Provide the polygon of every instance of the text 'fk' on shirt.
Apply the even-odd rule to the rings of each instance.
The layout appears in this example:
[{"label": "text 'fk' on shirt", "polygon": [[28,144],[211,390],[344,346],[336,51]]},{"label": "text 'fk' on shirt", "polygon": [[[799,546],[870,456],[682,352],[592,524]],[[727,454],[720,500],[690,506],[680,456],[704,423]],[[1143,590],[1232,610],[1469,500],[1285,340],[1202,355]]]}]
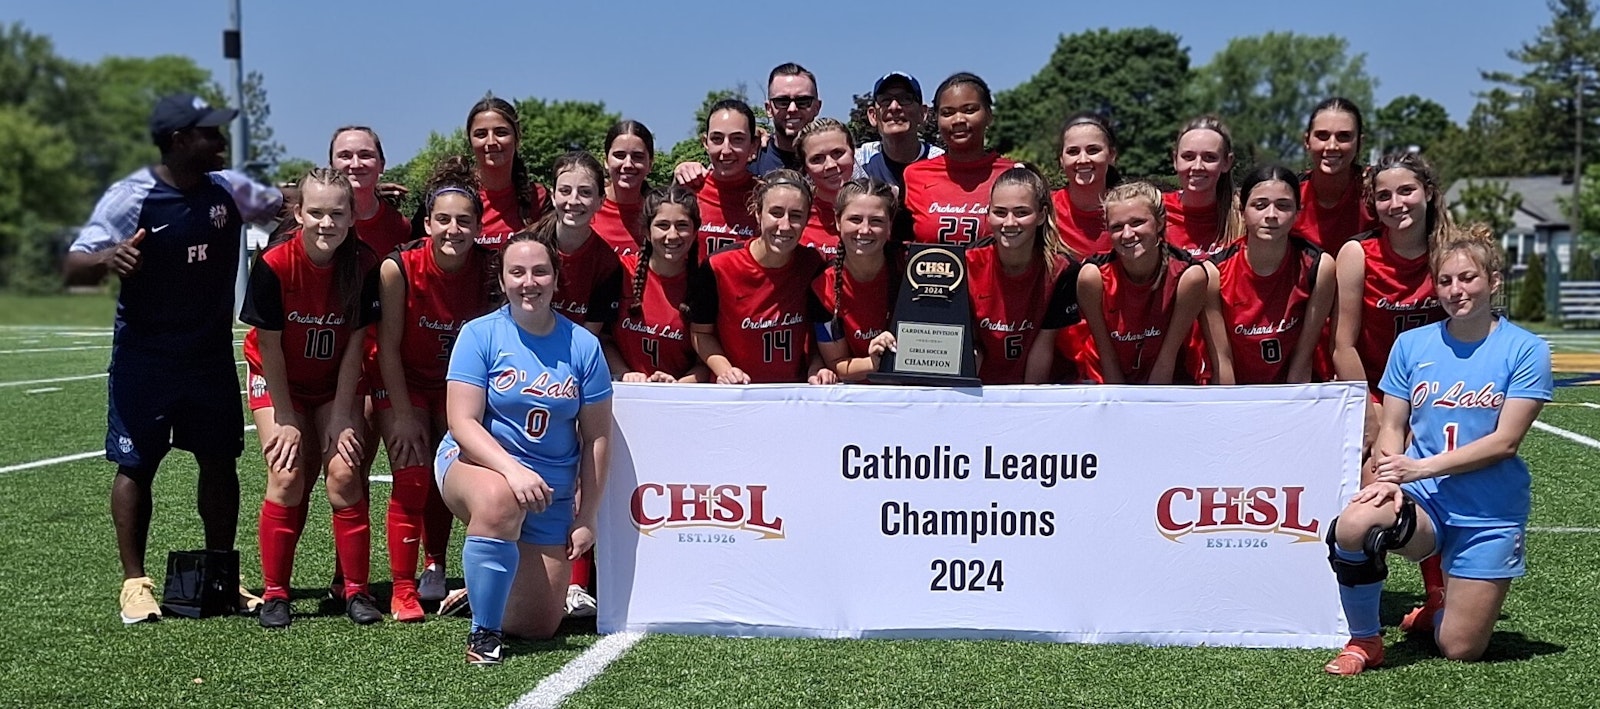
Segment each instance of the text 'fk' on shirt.
[{"label": "text 'fk' on shirt", "polygon": [[146,364],[168,366],[179,363],[231,361],[234,294],[243,222],[265,222],[275,217],[283,198],[278,190],[255,183],[241,173],[226,171],[210,173],[208,180],[185,192],[157,178],[152,168],[139,169],[108,188],[69,250],[93,254],[126,241],[142,228],[146,235],[138,247],[142,260],[140,270],[122,280],[116,309],[112,359],[113,367]]}]

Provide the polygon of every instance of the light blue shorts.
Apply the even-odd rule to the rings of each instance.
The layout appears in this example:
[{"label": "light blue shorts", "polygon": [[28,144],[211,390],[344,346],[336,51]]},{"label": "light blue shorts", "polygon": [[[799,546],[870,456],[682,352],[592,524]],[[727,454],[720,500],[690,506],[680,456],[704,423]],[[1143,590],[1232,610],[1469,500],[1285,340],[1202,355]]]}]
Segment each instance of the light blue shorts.
[{"label": "light blue shorts", "polygon": [[[545,510],[538,514],[524,514],[519,541],[526,544],[549,546],[565,546],[575,517],[575,485],[568,485],[563,488],[552,484],[557,496]],[[461,455],[459,446],[450,441],[443,441],[437,451],[434,466],[435,481],[440,490],[444,490],[444,482],[450,466]]]},{"label": "light blue shorts", "polygon": [[1415,483],[1405,483],[1402,488],[1407,497],[1415,501],[1433,522],[1436,534],[1436,553],[1441,554],[1441,567],[1446,574],[1460,578],[1491,580],[1518,578],[1526,574],[1525,525],[1513,523],[1497,526],[1482,527],[1453,525],[1446,524],[1447,512],[1424,487]]}]

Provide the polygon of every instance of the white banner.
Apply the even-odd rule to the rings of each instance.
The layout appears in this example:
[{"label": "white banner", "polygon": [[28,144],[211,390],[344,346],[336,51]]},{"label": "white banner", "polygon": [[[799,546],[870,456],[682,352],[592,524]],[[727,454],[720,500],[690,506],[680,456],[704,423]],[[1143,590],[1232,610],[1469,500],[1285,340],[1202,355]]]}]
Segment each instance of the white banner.
[{"label": "white banner", "polygon": [[1339,647],[1348,636],[1322,536],[1357,484],[1365,387],[1343,384],[1237,387],[989,387],[981,388],[617,385],[611,467],[599,526],[599,629],[736,636],[986,638],[1087,642],[1274,647]]}]

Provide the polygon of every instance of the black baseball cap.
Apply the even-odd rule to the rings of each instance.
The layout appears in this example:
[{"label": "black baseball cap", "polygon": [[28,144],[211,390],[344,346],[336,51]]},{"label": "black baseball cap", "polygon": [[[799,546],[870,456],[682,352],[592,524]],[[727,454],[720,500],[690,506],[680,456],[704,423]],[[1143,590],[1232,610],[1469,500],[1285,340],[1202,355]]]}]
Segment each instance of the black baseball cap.
[{"label": "black baseball cap", "polygon": [[923,100],[922,90],[920,84],[916,78],[905,72],[895,71],[887,74],[877,80],[874,85],[872,95],[875,98],[883,92],[886,85],[899,81],[906,83],[917,101],[919,102]]},{"label": "black baseball cap", "polygon": [[203,99],[193,94],[181,93],[164,97],[157,102],[151,114],[149,125],[152,137],[157,139],[177,131],[195,127],[217,127],[227,124],[237,116],[239,110],[226,108],[214,108]]}]

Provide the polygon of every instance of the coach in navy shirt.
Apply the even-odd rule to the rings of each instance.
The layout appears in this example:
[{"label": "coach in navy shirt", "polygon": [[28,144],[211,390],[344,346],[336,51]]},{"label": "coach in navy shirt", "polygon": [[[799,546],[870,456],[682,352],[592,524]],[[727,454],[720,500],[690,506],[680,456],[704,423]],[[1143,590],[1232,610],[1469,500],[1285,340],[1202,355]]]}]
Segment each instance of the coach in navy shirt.
[{"label": "coach in navy shirt", "polygon": [[120,602],[123,623],[132,624],[161,617],[144,564],[151,513],[151,484],[160,462],[173,446],[193,452],[199,468],[198,503],[208,549],[234,550],[239,504],[237,460],[243,449],[243,419],[232,341],[235,285],[243,221],[267,221],[277,214],[283,196],[276,190],[256,184],[240,173],[221,171],[227,160],[227,142],[220,130],[238,111],[211,107],[198,97],[185,94],[162,98],[152,112],[149,130],[161,153],[161,163],[137,171],[109,187],[67,255],[66,269],[69,282],[98,282],[109,270],[121,278],[109,372],[109,400],[106,457],[118,466],[110,497],[124,579]]}]

